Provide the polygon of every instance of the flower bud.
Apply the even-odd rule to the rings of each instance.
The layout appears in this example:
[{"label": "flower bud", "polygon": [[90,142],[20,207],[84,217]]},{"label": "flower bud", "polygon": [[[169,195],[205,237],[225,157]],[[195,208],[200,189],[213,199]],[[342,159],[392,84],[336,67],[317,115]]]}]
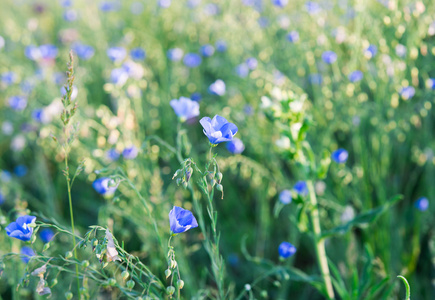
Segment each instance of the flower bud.
[{"label": "flower bud", "polygon": [[50,287],[54,287],[53,286],[57,285],[58,281],[57,278],[54,278],[51,282]]},{"label": "flower bud", "polygon": [[73,294],[69,291],[65,293],[65,297],[67,300],[71,300],[73,298]]},{"label": "flower bud", "polygon": [[179,289],[182,289],[184,286],[184,281],[180,279],[177,281],[177,285]]},{"label": "flower bud", "polygon": [[111,286],[115,286],[116,284],[116,280],[114,278],[110,278],[108,281],[108,284]]},{"label": "flower bud", "polygon": [[49,249],[50,247],[50,243],[46,243],[44,246],[42,251],[44,252],[45,251]]},{"label": "flower bud", "polygon": [[128,271],[123,271],[121,274],[121,275],[123,279],[123,280],[127,280],[129,278],[130,274],[129,275]]},{"label": "flower bud", "polygon": [[172,273],[170,269],[166,269],[168,270],[165,270],[165,274],[166,278],[167,279],[171,274]]},{"label": "flower bud", "polygon": [[135,284],[136,283],[132,280],[129,280],[129,282],[128,280],[126,284],[127,286],[130,290],[134,288]]},{"label": "flower bud", "polygon": [[175,287],[171,286],[168,286],[166,289],[166,293],[171,296],[172,295],[173,295],[175,291]]},{"label": "flower bud", "polygon": [[65,253],[65,258],[68,259],[72,257],[73,255],[74,254],[70,251],[69,251]]},{"label": "flower bud", "polygon": [[171,268],[174,269],[177,267],[177,262],[175,260],[171,260]]},{"label": "flower bud", "polygon": [[220,183],[223,177],[223,174],[220,172],[219,171],[216,175],[217,178],[219,183]]},{"label": "flower bud", "polygon": [[217,190],[221,192],[223,191],[223,186],[221,184],[217,184],[216,187]]},{"label": "flower bud", "polygon": [[82,261],[81,265],[85,268],[87,268],[89,265],[90,264],[88,260],[83,260],[85,261]]}]

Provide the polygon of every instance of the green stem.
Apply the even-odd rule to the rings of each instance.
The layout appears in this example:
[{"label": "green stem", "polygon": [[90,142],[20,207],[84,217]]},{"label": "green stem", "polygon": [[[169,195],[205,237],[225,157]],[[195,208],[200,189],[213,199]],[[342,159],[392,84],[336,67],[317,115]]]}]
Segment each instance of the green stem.
[{"label": "green stem", "polygon": [[308,179],[307,185],[309,191],[309,195],[311,206],[312,206],[310,212],[312,222],[316,252],[317,257],[320,270],[323,279],[325,284],[327,294],[329,299],[335,299],[333,287],[331,279],[325,247],[324,240],[321,236],[321,232],[320,219],[317,199],[312,181]]}]

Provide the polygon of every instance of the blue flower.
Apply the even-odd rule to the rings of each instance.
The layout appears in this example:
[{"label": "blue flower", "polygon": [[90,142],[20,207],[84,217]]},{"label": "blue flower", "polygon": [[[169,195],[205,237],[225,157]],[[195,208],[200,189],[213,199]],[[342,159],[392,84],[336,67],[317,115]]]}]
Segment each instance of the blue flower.
[{"label": "blue flower", "polygon": [[363,75],[362,71],[358,70],[357,70],[353,71],[353,72],[349,74],[348,79],[352,82],[357,82],[362,80],[363,79]]},{"label": "blue flower", "polygon": [[364,53],[367,58],[370,59],[374,57],[377,53],[377,47],[375,45],[371,44],[365,51]]},{"label": "blue flower", "polygon": [[118,86],[122,86],[125,84],[129,77],[128,73],[126,72],[124,68],[116,68],[111,71],[110,79],[112,83]]},{"label": "blue flower", "polygon": [[28,171],[27,167],[24,165],[19,165],[14,168],[14,172],[18,177],[22,177],[26,175]]},{"label": "blue flower", "polygon": [[307,185],[305,181],[299,181],[294,185],[293,189],[300,195],[305,196],[308,194],[308,189]]},{"label": "blue flower", "polygon": [[202,96],[199,92],[195,92],[191,94],[190,97],[191,100],[198,102],[202,100]]},{"label": "blue flower", "polygon": [[5,170],[0,170],[0,178],[2,182],[9,182],[12,178],[12,176],[10,172]]},{"label": "blue flower", "polygon": [[319,13],[321,10],[320,5],[318,3],[310,1],[308,1],[305,3],[305,7],[309,14],[311,14],[311,15]]},{"label": "blue flower", "polygon": [[44,243],[48,243],[49,242],[53,239],[54,235],[54,231],[49,228],[43,228],[39,233],[39,235],[41,239]]},{"label": "blue flower", "polygon": [[217,115],[212,119],[208,118],[210,117],[205,117],[200,120],[200,123],[204,129],[203,128],[203,133],[207,136],[211,144],[216,145],[222,142],[228,142],[232,140],[234,135],[236,134],[238,130],[237,126],[232,123],[230,123],[223,117]]},{"label": "blue flower", "polygon": [[114,194],[118,186],[109,186],[111,179],[106,177],[101,177],[103,178],[96,179],[93,183],[92,185],[96,192],[102,195],[110,195]]},{"label": "blue flower", "polygon": [[321,85],[323,81],[323,78],[321,74],[317,74],[317,73],[315,74],[310,74],[308,78],[308,80],[311,84],[316,85]]},{"label": "blue flower", "polygon": [[400,96],[401,95],[403,99],[407,100],[412,98],[415,94],[415,91],[414,87],[410,86],[406,86],[408,87],[403,87],[400,92]]},{"label": "blue flower", "polygon": [[219,79],[217,80],[209,86],[209,92],[214,95],[222,96],[225,94],[226,90],[226,86],[223,80]]},{"label": "blue flower", "polygon": [[226,146],[227,149],[230,153],[235,154],[239,154],[243,152],[245,148],[244,144],[243,143],[240,139],[236,138],[233,138],[233,140],[227,143]]},{"label": "blue flower", "polygon": [[426,197],[422,197],[417,200],[416,199],[415,206],[416,208],[421,211],[426,211],[428,209],[429,205],[429,201]]},{"label": "blue flower", "polygon": [[57,57],[58,51],[57,47],[51,44],[47,44],[39,46],[39,50],[40,54],[43,59],[53,59]]},{"label": "blue flower", "polygon": [[258,64],[258,62],[256,58],[252,57],[251,57],[247,59],[246,60],[246,64],[250,70],[253,70],[257,68]]},{"label": "blue flower", "polygon": [[21,96],[13,96],[8,99],[9,106],[13,109],[19,111],[21,111],[25,109],[27,105],[27,100],[25,97]]},{"label": "blue flower", "polygon": [[16,221],[9,224],[5,229],[8,236],[11,237],[22,240],[23,241],[28,241],[31,239],[33,232],[33,226],[28,226],[34,224],[36,220],[35,216],[24,215],[26,216],[22,216],[18,217]]},{"label": "blue flower", "polygon": [[295,30],[291,31],[291,32],[287,34],[287,39],[288,41],[293,43],[299,41],[299,33],[296,31]]},{"label": "blue flower", "polygon": [[167,55],[168,59],[172,61],[180,61],[182,58],[184,54],[184,51],[182,49],[178,48],[168,49]]},{"label": "blue flower", "polygon": [[20,256],[23,262],[27,264],[32,256],[35,256],[35,253],[32,248],[31,248],[27,246],[23,246],[20,251],[21,255],[22,256]]},{"label": "blue flower", "polygon": [[344,163],[347,161],[348,157],[348,152],[344,149],[341,148],[336,150],[332,153],[331,157],[335,162],[340,163]]},{"label": "blue flower", "polygon": [[272,4],[278,7],[279,7],[283,8],[284,7],[288,4],[288,0],[272,0]]},{"label": "blue flower", "polygon": [[227,49],[227,43],[223,40],[218,40],[215,44],[216,50],[219,52],[225,52]]},{"label": "blue flower", "polygon": [[187,120],[197,116],[200,114],[199,109],[199,103],[185,97],[180,97],[178,100],[176,99],[171,100],[170,103],[171,107],[173,108],[175,113],[179,118],[181,122],[183,122]]},{"label": "blue flower", "polygon": [[17,75],[13,72],[5,72],[1,74],[1,80],[4,84],[9,85],[10,85],[16,82],[17,80]]},{"label": "blue flower", "polygon": [[63,17],[66,21],[71,22],[76,20],[78,15],[76,11],[77,10],[69,9],[64,12]]},{"label": "blue flower", "polygon": [[283,190],[279,195],[279,201],[284,204],[288,204],[292,202],[292,194],[290,190]]},{"label": "blue flower", "polygon": [[115,149],[113,148],[111,149],[106,152],[106,156],[109,160],[114,161],[118,160],[120,156],[120,153]]},{"label": "blue flower", "polygon": [[30,59],[33,60],[38,60],[41,56],[41,54],[39,48],[33,45],[30,45],[25,48],[25,56]]},{"label": "blue flower", "polygon": [[5,198],[1,191],[0,192],[0,205],[2,205],[4,203],[5,199]]},{"label": "blue flower", "polygon": [[325,63],[330,64],[334,63],[337,59],[337,54],[333,51],[326,51],[322,53],[322,59]]},{"label": "blue flower", "polygon": [[122,47],[112,47],[108,49],[107,48],[106,54],[107,52],[107,55],[111,61],[116,62],[121,61],[126,57],[127,53],[126,49]]},{"label": "blue flower", "polygon": [[434,90],[435,90],[435,78],[429,78],[426,82],[426,86],[431,89]]},{"label": "blue flower", "polygon": [[44,109],[40,108],[33,110],[32,115],[32,117],[36,122],[41,123],[45,123],[49,122],[49,117],[44,111]]},{"label": "blue flower", "polygon": [[107,12],[116,11],[120,8],[119,7],[118,3],[114,2],[105,1],[101,3],[99,9],[103,12]]},{"label": "blue flower", "polygon": [[130,56],[131,56],[133,60],[140,61],[144,60],[146,56],[146,54],[145,50],[139,47],[135,48],[130,51]]},{"label": "blue flower", "polygon": [[292,256],[296,253],[296,247],[290,243],[288,242],[282,242],[279,247],[278,252],[279,252],[279,256],[283,258],[288,258]]},{"label": "blue flower", "polygon": [[239,77],[244,78],[248,76],[249,74],[249,68],[246,63],[241,63],[243,64],[238,65],[235,70],[236,73]]},{"label": "blue flower", "polygon": [[138,154],[138,150],[137,147],[133,146],[129,146],[131,147],[127,147],[123,150],[122,154],[125,159],[132,159],[136,158]]},{"label": "blue flower", "polygon": [[93,56],[95,52],[93,46],[77,43],[73,45],[72,48],[76,53],[79,58],[84,60],[88,60],[93,57]]},{"label": "blue flower", "polygon": [[171,1],[173,0],[159,0],[158,5],[163,8],[169,8],[171,4]]},{"label": "blue flower", "polygon": [[200,51],[201,55],[203,55],[205,57],[209,57],[213,55],[215,50],[213,46],[209,44],[201,46]]},{"label": "blue flower", "polygon": [[198,225],[197,221],[191,212],[180,207],[174,206],[172,210],[169,213],[170,229],[173,234],[177,234],[180,233],[185,232],[190,229],[198,227]]},{"label": "blue flower", "polygon": [[184,57],[183,62],[187,67],[191,68],[195,68],[199,66],[201,64],[202,60],[201,56],[199,54],[193,53],[187,53]]},{"label": "blue flower", "polygon": [[69,7],[72,6],[72,0],[61,0],[60,2],[61,6],[65,7]]}]

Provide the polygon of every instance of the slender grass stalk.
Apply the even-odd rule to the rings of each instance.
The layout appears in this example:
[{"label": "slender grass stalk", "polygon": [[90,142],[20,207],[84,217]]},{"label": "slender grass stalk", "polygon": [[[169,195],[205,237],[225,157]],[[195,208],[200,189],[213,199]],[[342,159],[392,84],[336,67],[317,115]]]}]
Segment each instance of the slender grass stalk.
[{"label": "slender grass stalk", "polygon": [[329,299],[335,299],[333,287],[331,279],[325,247],[324,240],[321,236],[320,216],[319,215],[318,204],[312,180],[307,180],[307,186],[309,191],[309,195],[311,206],[310,214],[312,222],[316,252],[317,257],[320,270],[323,279],[325,284],[327,294]]}]

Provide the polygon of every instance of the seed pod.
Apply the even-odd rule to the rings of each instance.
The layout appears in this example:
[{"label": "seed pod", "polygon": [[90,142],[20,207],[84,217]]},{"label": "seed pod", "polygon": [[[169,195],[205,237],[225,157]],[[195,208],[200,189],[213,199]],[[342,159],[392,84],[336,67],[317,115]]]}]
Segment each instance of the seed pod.
[{"label": "seed pod", "polygon": [[168,270],[165,270],[165,274],[166,278],[167,279],[171,274],[172,273],[170,269],[166,269]]},{"label": "seed pod", "polygon": [[73,294],[69,291],[65,293],[65,297],[67,300],[71,300],[73,298]]},{"label": "seed pod", "polygon": [[54,278],[51,282],[50,287],[54,287],[53,286],[57,285],[58,281],[57,278]]},{"label": "seed pod", "polygon": [[179,289],[182,289],[184,286],[184,281],[180,279],[177,281],[177,285]]},{"label": "seed pod", "polygon": [[111,286],[115,286],[116,284],[116,280],[114,278],[110,278],[108,281],[108,284]]},{"label": "seed pod", "polygon": [[128,271],[123,271],[121,274],[121,275],[123,279],[123,280],[127,280],[129,278],[130,274],[129,275]]},{"label": "seed pod", "polygon": [[69,252],[66,252],[65,257],[67,259],[71,258],[73,255],[73,253],[71,251],[67,251]]},{"label": "seed pod", "polygon": [[88,260],[84,260],[83,262],[82,260],[82,266],[85,268],[87,268],[89,265],[90,264]]},{"label": "seed pod", "polygon": [[166,289],[166,293],[171,296],[172,295],[173,295],[175,291],[175,287],[171,286],[168,286]]},{"label": "seed pod", "polygon": [[220,172],[219,171],[216,175],[217,178],[219,183],[220,183],[223,177],[223,174]]},{"label": "seed pod", "polygon": [[223,186],[221,184],[217,184],[216,187],[217,190],[221,192],[223,191]]},{"label": "seed pod", "polygon": [[42,251],[44,252],[45,251],[49,249],[50,247],[50,243],[46,243],[44,246]]},{"label": "seed pod", "polygon": [[129,280],[129,282],[128,280],[126,284],[127,286],[130,290],[134,288],[135,284],[136,283],[132,280]]}]

